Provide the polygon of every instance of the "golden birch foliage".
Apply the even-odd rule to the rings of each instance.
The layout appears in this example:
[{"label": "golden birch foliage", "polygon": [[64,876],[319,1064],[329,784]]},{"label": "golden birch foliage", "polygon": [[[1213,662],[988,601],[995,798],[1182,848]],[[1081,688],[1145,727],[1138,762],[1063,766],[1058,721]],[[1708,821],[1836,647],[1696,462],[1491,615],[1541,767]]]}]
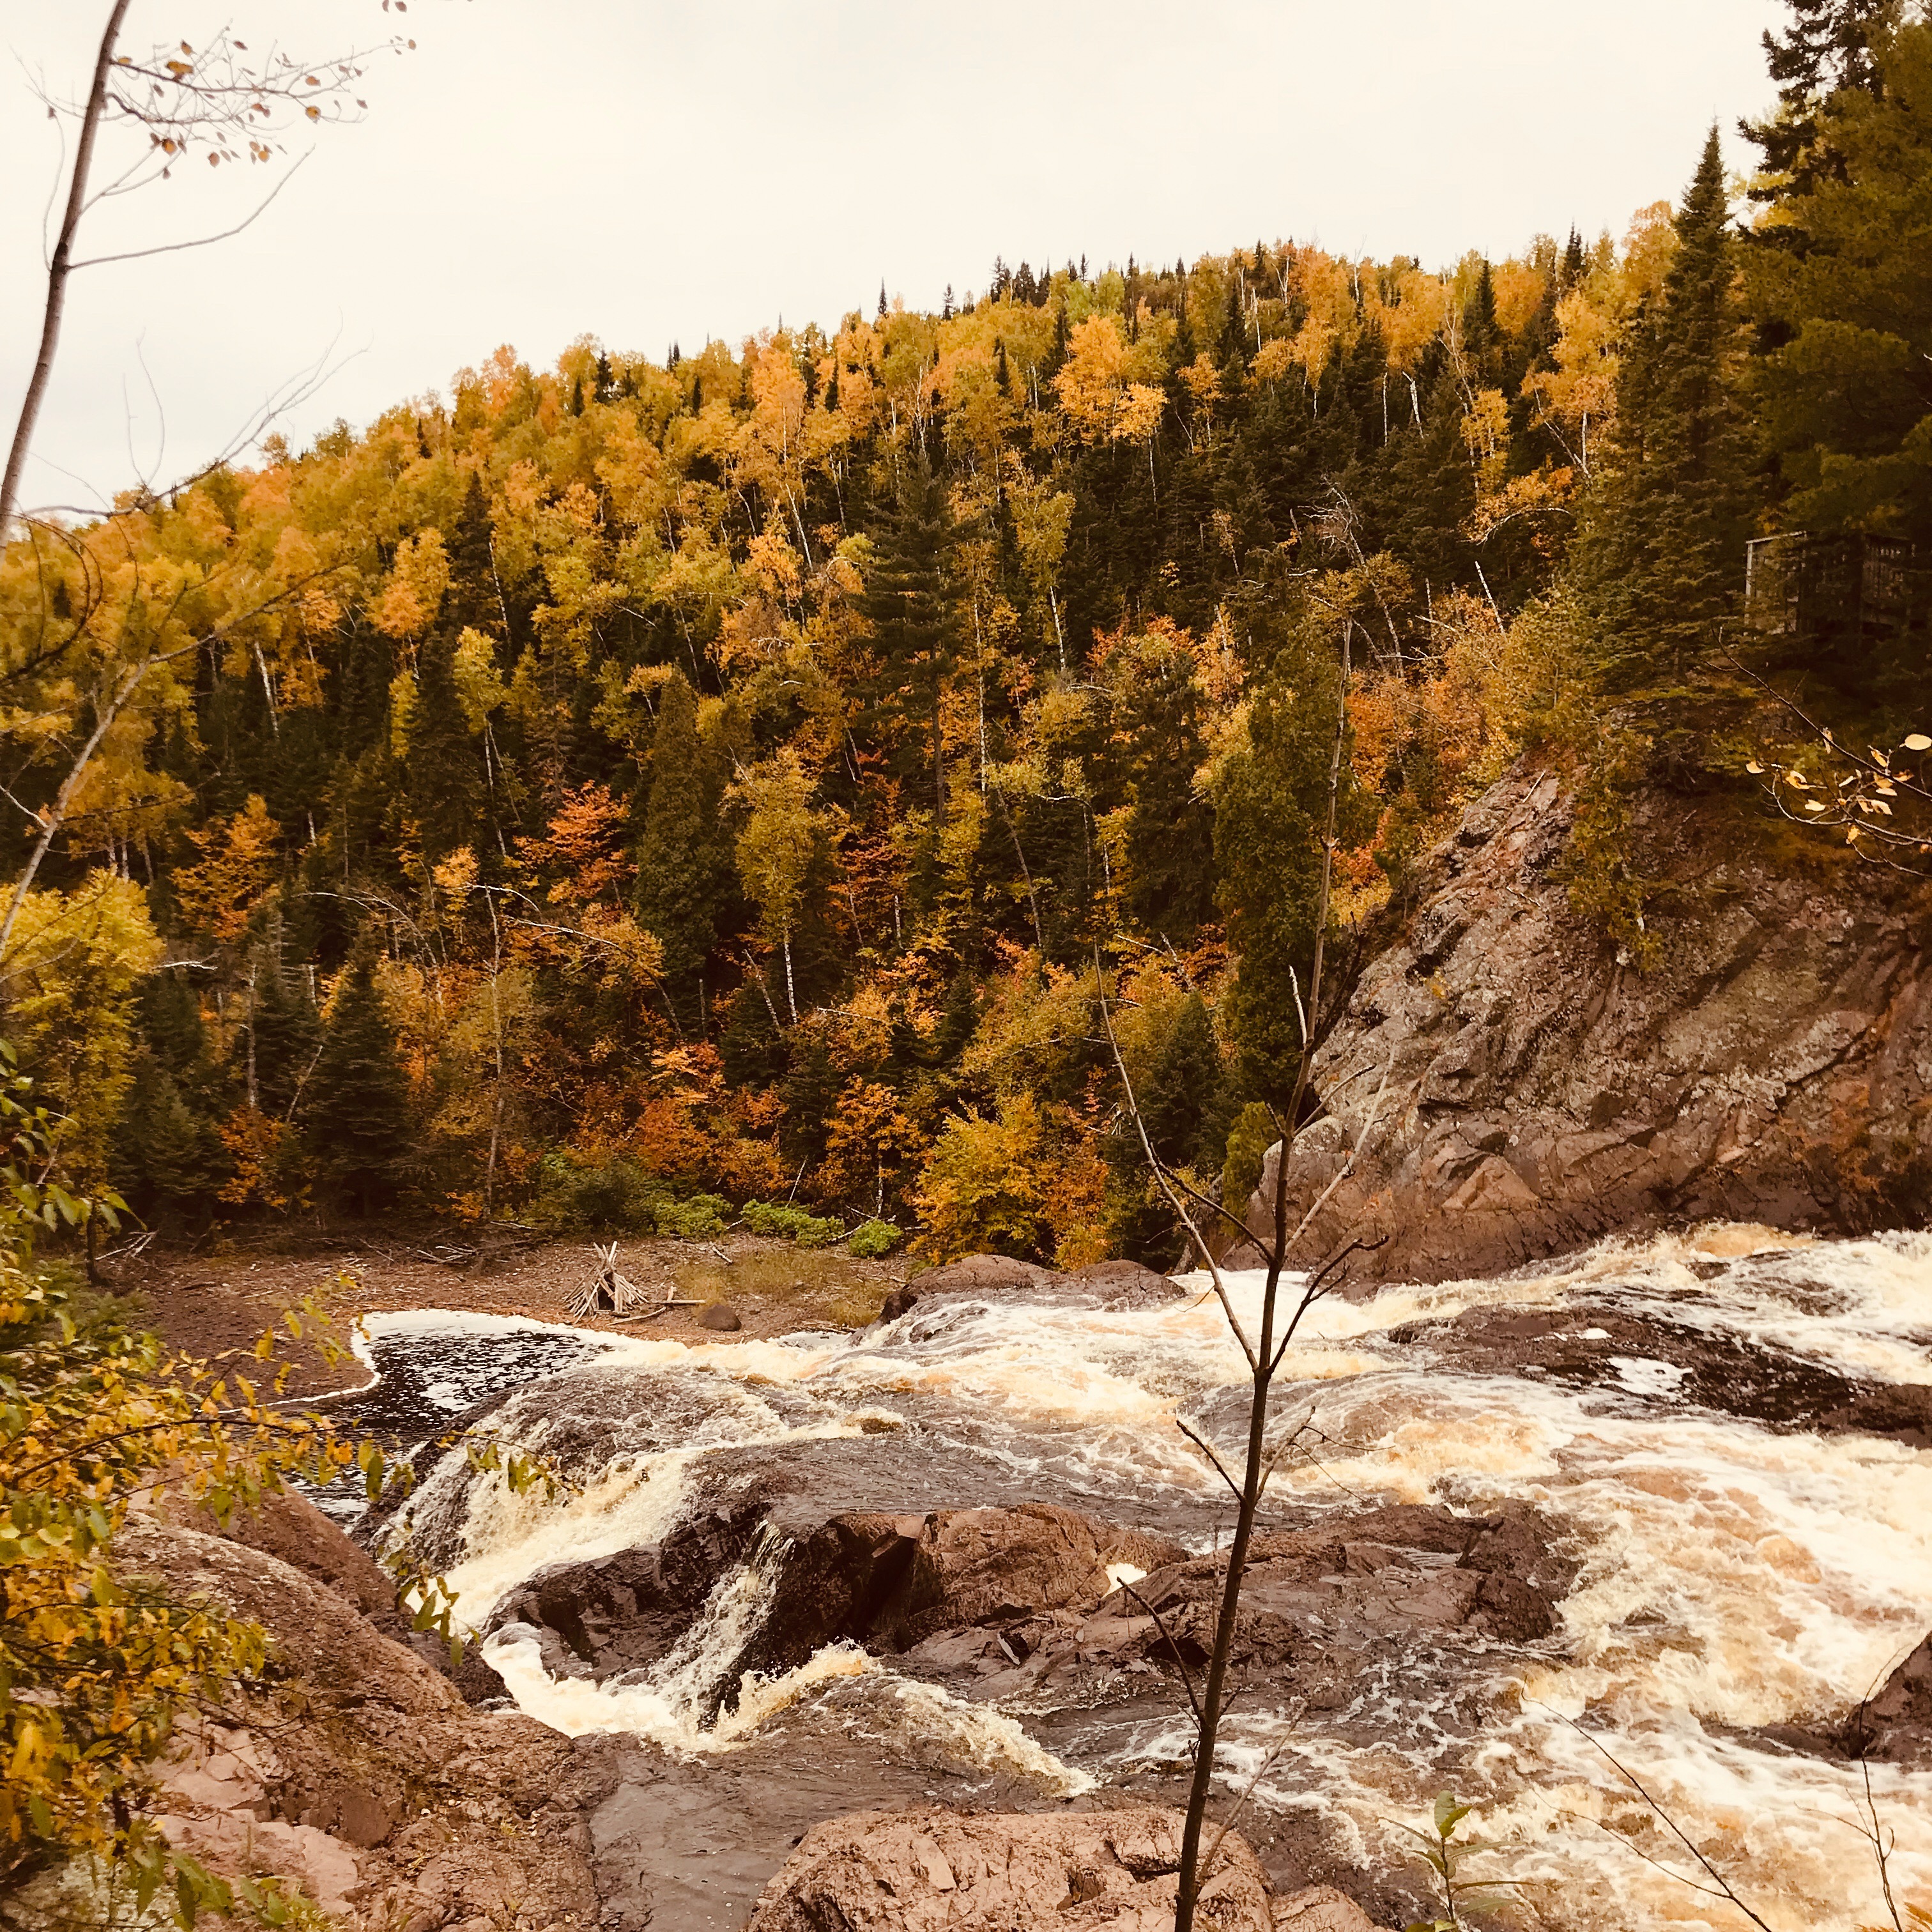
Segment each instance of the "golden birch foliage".
[{"label": "golden birch foliage", "polygon": [[65,1115],[61,1132],[62,1156],[69,1168],[91,1185],[105,1180],[112,1142],[131,1080],[134,1010],[140,985],[164,955],[149,919],[145,893],[132,882],[98,872],[71,891],[31,891],[23,900],[0,976],[0,994],[14,1044],[46,1098]]},{"label": "golden birch foliage", "polygon": [[175,873],[175,885],[181,909],[191,925],[226,944],[242,936],[255,904],[277,876],[280,863],[276,848],[280,833],[261,794],[250,794],[242,808],[226,821],[187,835],[200,857]]},{"label": "golden birch foliage", "polygon": [[1412,268],[1404,271],[1396,280],[1395,302],[1378,307],[1377,315],[1391,367],[1398,370],[1412,370],[1423,352],[1442,330],[1448,314],[1450,290],[1442,278]]},{"label": "golden birch foliage", "polygon": [[1048,1180],[1040,1109],[1030,1094],[1022,1090],[1003,1099],[992,1119],[973,1111],[948,1120],[936,1139],[918,1190],[917,1204],[926,1230],[920,1246],[930,1259],[940,1263],[974,1252],[1030,1256],[1038,1245]]},{"label": "golden birch foliage", "polygon": [[450,580],[450,568],[440,530],[431,526],[405,540],[398,548],[391,572],[370,609],[371,621],[386,635],[399,640],[419,638],[434,620]]},{"label": "golden birch foliage", "polygon": [[1112,317],[1094,316],[1077,324],[1070,334],[1067,362],[1053,380],[1053,386],[1076,432],[1086,441],[1107,440],[1113,436],[1127,388],[1126,345]]},{"label": "golden birch foliage", "polygon": [[788,943],[798,914],[821,819],[812,808],[812,784],[795,748],[788,746],[768,760],[743,772],[730,788],[727,796],[745,812],[735,848],[738,869],[747,892],[759,910],[760,934],[770,946]]},{"label": "golden birch foliage", "polygon": [[1574,467],[1588,475],[1593,454],[1613,423],[1621,332],[1618,320],[1599,290],[1587,284],[1562,296],[1556,308],[1558,337],[1552,352],[1555,368],[1532,370],[1525,377],[1522,394],[1530,400],[1538,425],[1556,436]]},{"label": "golden birch foliage", "polygon": [[1626,312],[1660,292],[1665,276],[1677,250],[1675,211],[1667,200],[1651,203],[1636,214],[1627,232],[1615,280],[1615,295],[1619,310]]},{"label": "golden birch foliage", "polygon": [[491,714],[508,700],[509,690],[498,668],[494,640],[470,627],[464,627],[454,654],[454,676],[458,699],[466,722],[473,734],[484,730]]}]

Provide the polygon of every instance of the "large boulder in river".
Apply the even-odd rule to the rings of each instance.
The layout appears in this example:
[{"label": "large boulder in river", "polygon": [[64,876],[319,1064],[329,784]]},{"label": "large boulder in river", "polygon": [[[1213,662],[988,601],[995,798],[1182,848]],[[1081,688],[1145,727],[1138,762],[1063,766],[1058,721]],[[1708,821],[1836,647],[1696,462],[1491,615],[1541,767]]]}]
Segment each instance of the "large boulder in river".
[{"label": "large boulder in river", "polygon": [[843,1640],[896,1651],[938,1628],[980,1625],[1059,1610],[1091,1611],[1114,1586],[1110,1565],[1144,1570],[1183,1560],[1186,1551],[1172,1539],[1052,1505],[898,1513],[843,1510],[828,1515],[800,1496],[773,1497],[760,1485],[729,1505],[690,1516],[663,1543],[543,1570],[506,1596],[491,1614],[492,1628],[514,1622],[534,1628],[552,1674],[608,1676],[659,1660],[697,1618],[710,1592],[741,1562],[755,1560],[772,1579],[769,1605],[736,1657],[719,1658],[712,1700],[728,1700],[745,1670],[771,1673],[794,1668],[824,1645]]},{"label": "large boulder in river", "polygon": [[922,1270],[887,1295],[879,1320],[896,1321],[916,1306],[926,1308],[960,1301],[1022,1301],[1045,1306],[1079,1307],[1111,1312],[1158,1306],[1181,1298],[1185,1292],[1175,1282],[1134,1261],[1114,1260],[1090,1264],[1066,1273],[1006,1256],[976,1255]]},{"label": "large boulder in river", "polygon": [[985,1509],[938,1511],[926,1517],[917,1540],[903,1594],[891,1606],[892,1637],[901,1648],[938,1629],[986,1624],[1063,1608],[1090,1611],[1116,1586],[1109,1569],[1129,1566],[1141,1573],[1186,1559],[1186,1550],[1169,1538],[1106,1523],[1093,1516],[1054,1505],[1034,1503],[1013,1510]]},{"label": "large boulder in river", "polygon": [[[1460,1517],[1434,1506],[1389,1504],[1258,1533],[1250,1547],[1230,1663],[1236,1683],[1264,1682],[1312,1712],[1344,1711],[1360,1698],[1364,1685],[1397,1670],[1444,1694],[1470,1679],[1474,1658],[1491,1646],[1535,1644],[1556,1633],[1557,1603],[1574,1580],[1575,1564],[1553,1546],[1551,1528],[1535,1512],[1516,1508],[1489,1517]],[[935,1628],[908,1653],[904,1666],[976,1700],[1028,1696],[1050,1679],[1064,1700],[1104,1696],[1124,1673],[1186,1670],[1197,1678],[1210,1652],[1227,1570],[1226,1552],[1180,1557],[1124,1582],[1089,1612],[1047,1612],[989,1629]]]},{"label": "large boulder in river", "polygon": [[1894,1671],[1881,1690],[1857,1711],[1846,1728],[1845,1746],[1850,1753],[1921,1768],[1932,1765],[1932,1636],[1921,1642]]},{"label": "large boulder in river", "polygon": [[[1304,1249],[1310,1256],[1377,1232],[1389,1238],[1358,1268],[1384,1280],[1431,1280],[1492,1274],[1620,1232],[1714,1218],[1848,1233],[1922,1220],[1932,1158],[1932,1004],[1924,950],[1925,886],[1822,844],[1795,862],[1770,826],[1742,822],[1736,796],[1640,794],[1632,830],[1631,872],[1655,883],[1646,919],[1655,957],[1643,965],[1570,907],[1563,871],[1576,794],[1558,774],[1523,762],[1472,805],[1421,872],[1413,911],[1368,964],[1316,1058],[1312,1084],[1329,1112],[1298,1142],[1288,1172],[1291,1226],[1319,1198],[1366,1126],[1360,1159],[1316,1215]],[[1273,1226],[1273,1156],[1246,1214],[1258,1234]]]},{"label": "large boulder in river", "polygon": [[[1183,1814],[1153,1807],[1069,1814],[964,1814],[931,1805],[905,1810],[859,1813],[814,1826],[764,1890],[746,1930],[751,1932],[1169,1932],[1174,1922]],[[1201,1916],[1215,1932],[1272,1932],[1271,1904],[1265,1874],[1246,1841],[1229,1832],[1201,1895]]]}]

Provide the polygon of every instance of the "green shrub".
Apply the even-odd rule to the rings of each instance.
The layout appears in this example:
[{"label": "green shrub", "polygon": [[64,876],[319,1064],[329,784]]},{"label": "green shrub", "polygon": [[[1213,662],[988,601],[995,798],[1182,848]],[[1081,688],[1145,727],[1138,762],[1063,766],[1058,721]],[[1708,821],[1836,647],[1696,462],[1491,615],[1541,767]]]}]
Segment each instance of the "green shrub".
[{"label": "green shrub", "polygon": [[1278,1138],[1273,1114],[1264,1103],[1252,1101],[1241,1108],[1228,1132],[1222,1175],[1222,1202],[1238,1218],[1244,1214],[1247,1204],[1262,1180],[1267,1150]]},{"label": "green shrub", "polygon": [[563,1232],[635,1232],[651,1231],[670,1197],[665,1186],[628,1158],[620,1155],[594,1165],[584,1164],[565,1151],[554,1150],[544,1155],[538,1173],[537,1196],[531,1214],[538,1226]]},{"label": "green shrub", "polygon": [[892,1252],[901,1240],[899,1231],[890,1223],[875,1218],[866,1220],[852,1232],[848,1243],[848,1252],[855,1257],[868,1259],[880,1258]]},{"label": "green shrub", "polygon": [[658,1234],[694,1239],[715,1238],[725,1232],[730,1203],[716,1195],[700,1193],[680,1202],[665,1198],[656,1206],[655,1223]]},{"label": "green shrub", "polygon": [[745,1204],[742,1216],[748,1228],[756,1234],[794,1240],[800,1246],[813,1247],[827,1246],[844,1238],[844,1222],[836,1217],[820,1217],[795,1206],[770,1204],[754,1202]]}]

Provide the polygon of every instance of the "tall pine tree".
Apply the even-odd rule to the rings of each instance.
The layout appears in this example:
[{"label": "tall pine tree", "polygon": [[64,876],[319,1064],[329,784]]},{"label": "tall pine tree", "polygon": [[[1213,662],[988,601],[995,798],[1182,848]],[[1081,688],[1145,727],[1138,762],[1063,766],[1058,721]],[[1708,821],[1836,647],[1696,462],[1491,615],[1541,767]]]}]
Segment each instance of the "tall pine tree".
[{"label": "tall pine tree", "polygon": [[322,1179],[341,1199],[354,1203],[365,1216],[395,1198],[412,1144],[408,1090],[397,1051],[396,1034],[375,976],[378,955],[372,938],[365,931],[354,949],[328,1017],[326,1031],[302,1109],[306,1138]]},{"label": "tall pine tree", "polygon": [[718,915],[730,889],[731,860],[718,819],[722,775],[713,770],[698,734],[696,695],[681,672],[674,669],[664,682],[659,699],[643,832],[638,843],[634,909],[640,924],[656,937],[664,950],[663,976],[667,996],[682,1023],[700,1024],[703,1013],[703,973],[716,940]]},{"label": "tall pine tree", "polygon": [[910,778],[922,766],[937,812],[944,818],[946,795],[940,712],[944,686],[954,647],[952,616],[946,568],[952,525],[946,489],[922,451],[902,459],[894,500],[881,517],[874,565],[866,584],[866,610],[874,628],[874,650],[881,664],[866,722],[899,728],[896,768]]},{"label": "tall pine tree", "polygon": [[1728,224],[1724,172],[1717,128],[1713,127],[1676,223],[1677,247],[1658,299],[1636,320],[1618,377],[1617,430],[1607,474],[1591,504],[1579,549],[1580,574],[1603,634],[1606,683],[1612,692],[1657,693],[1684,685],[1715,651],[1720,624],[1739,607],[1746,542],[1760,494],[1740,382],[1744,340],[1735,239]]}]

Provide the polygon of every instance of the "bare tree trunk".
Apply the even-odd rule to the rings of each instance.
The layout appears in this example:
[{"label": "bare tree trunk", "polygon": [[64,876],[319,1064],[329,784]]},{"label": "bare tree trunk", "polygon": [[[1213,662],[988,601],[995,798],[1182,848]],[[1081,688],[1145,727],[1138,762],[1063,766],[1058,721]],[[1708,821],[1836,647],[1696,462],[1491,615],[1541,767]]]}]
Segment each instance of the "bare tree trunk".
[{"label": "bare tree trunk", "polygon": [[496,1072],[493,1092],[490,1136],[486,1165],[484,1201],[486,1217],[494,1216],[494,1184],[500,1144],[505,1062],[500,991],[501,964],[501,932],[494,897],[488,898],[493,932],[491,1000]]},{"label": "bare tree trunk", "polygon": [[64,822],[66,811],[100,744],[118,715],[158,660],[151,654],[127,674],[111,700],[99,708],[94,730],[69,771],[53,802],[43,814],[42,831],[17,881],[3,922],[0,921],[0,963],[4,961],[10,937],[26,898],[54,838]]},{"label": "bare tree trunk", "polygon": [[[1310,995],[1301,1015],[1302,1047],[1286,1120],[1277,1120],[1281,1136],[1276,1169],[1273,1222],[1258,1337],[1251,1344],[1236,1320],[1210,1251],[1154,1152],[1130,1085],[1126,1102],[1156,1177],[1196,1240],[1251,1369],[1251,1395],[1244,1468],[1207,1678],[1198,1701],[1197,1747],[1178,1870],[1175,1932],[1191,1932],[1198,1895],[1207,1875],[1201,1872],[1201,1837],[1213,1781],[1214,1757],[1248,1553],[1260,1503],[1273,1466],[1267,1459],[1266,1435],[1273,1380],[1301,1319],[1323,1292],[1325,1269],[1310,1277],[1279,1342],[1276,1335],[1279,1293],[1289,1252],[1322,1204],[1318,1200],[1292,1231],[1288,1226],[1288,1164],[1306,1095],[1317,1043],[1343,748],[1346,734],[1351,627],[1344,626],[1336,696],[1337,714],[1328,772]],[[1125,1070],[1108,1020],[1108,1036],[1126,1084]],[[1341,1174],[1353,1168],[1352,1155]]]},{"label": "bare tree trunk", "polygon": [[50,260],[40,339],[36,362],[20,410],[0,488],[0,542],[15,511],[25,461],[46,391],[60,334],[75,237],[86,205],[86,190],[114,50],[130,1],[115,0],[100,40],[76,149],[60,232]]}]

